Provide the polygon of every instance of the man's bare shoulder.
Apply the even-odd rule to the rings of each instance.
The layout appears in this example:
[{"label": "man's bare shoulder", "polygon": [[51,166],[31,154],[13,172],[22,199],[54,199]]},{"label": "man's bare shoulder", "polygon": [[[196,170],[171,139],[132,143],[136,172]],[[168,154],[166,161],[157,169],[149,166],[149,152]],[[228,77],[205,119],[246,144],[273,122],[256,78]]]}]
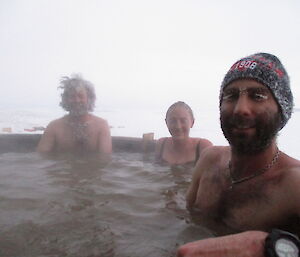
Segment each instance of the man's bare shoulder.
[{"label": "man's bare shoulder", "polygon": [[297,215],[299,215],[300,217],[300,206],[299,202],[300,192],[300,161],[283,153],[282,152],[283,158],[283,162],[279,165],[281,166],[278,172],[278,178],[280,188],[284,191],[284,195],[286,195],[286,198],[290,200],[286,201],[288,202],[292,210],[296,211]]},{"label": "man's bare shoulder", "polygon": [[281,163],[281,168],[280,170],[282,174],[284,174],[287,179],[291,179],[289,178],[296,179],[296,178],[300,179],[300,161],[282,152],[281,154],[283,155],[283,159]]},{"label": "man's bare shoulder", "polygon": [[230,153],[230,147],[226,146],[211,146],[206,148],[202,151],[199,159],[194,170],[194,179],[198,179],[202,176],[203,172],[205,172],[213,167],[222,165],[223,162],[224,164],[227,160],[228,162],[228,157]]},{"label": "man's bare shoulder", "polygon": [[93,114],[90,114],[91,119],[92,119],[99,122],[106,122],[106,120],[104,118],[97,116]]},{"label": "man's bare shoulder", "polygon": [[201,147],[204,148],[209,147],[213,145],[212,142],[207,139],[203,138],[201,138],[200,141]]},{"label": "man's bare shoulder", "polygon": [[213,162],[217,161],[219,162],[229,155],[227,154],[230,153],[230,147],[228,146],[211,146],[206,148],[205,148],[201,154],[201,158],[199,158],[203,161],[209,162]]},{"label": "man's bare shoulder", "polygon": [[56,119],[50,122],[47,126],[47,127],[42,136],[37,147],[37,151],[43,153],[45,153],[50,152],[54,150],[56,146],[56,141],[60,134],[62,130],[64,122],[64,117],[58,119]]},{"label": "man's bare shoulder", "polygon": [[195,137],[191,137],[192,142],[196,145],[199,145],[201,150],[203,150],[205,148],[213,145],[212,142],[207,139],[203,138]]},{"label": "man's bare shoulder", "polygon": [[288,160],[288,161],[292,167],[296,168],[300,168],[300,160],[294,158],[290,156],[283,153],[283,154],[287,156]]},{"label": "man's bare shoulder", "polygon": [[98,124],[99,125],[103,126],[107,126],[108,124],[107,120],[98,116],[91,114],[90,117],[90,121],[92,121]]},{"label": "man's bare shoulder", "polygon": [[65,122],[66,117],[65,116],[54,120],[53,120],[48,124],[47,129],[55,129],[61,127]]}]

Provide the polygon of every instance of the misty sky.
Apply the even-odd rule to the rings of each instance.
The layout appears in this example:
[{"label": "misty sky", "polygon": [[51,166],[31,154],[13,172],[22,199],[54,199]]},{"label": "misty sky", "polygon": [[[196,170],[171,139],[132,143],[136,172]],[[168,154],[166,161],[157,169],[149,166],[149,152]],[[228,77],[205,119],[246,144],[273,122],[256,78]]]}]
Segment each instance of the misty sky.
[{"label": "misty sky", "polygon": [[300,5],[298,0],[272,1],[251,0],[246,1],[156,0],[147,1],[139,0],[18,0],[0,0],[0,85],[2,94],[0,105],[3,111],[6,107],[35,108],[58,108],[59,94],[58,88],[60,76],[68,76],[72,73],[81,73],[84,78],[94,83],[98,97],[97,104],[98,108],[165,108],[175,101],[181,100],[185,101],[195,108],[203,108],[207,105],[217,107],[219,87],[225,73],[234,62],[241,57],[261,51],[275,54],[280,58],[289,73],[296,106],[300,106],[300,74],[299,70],[300,48]]}]

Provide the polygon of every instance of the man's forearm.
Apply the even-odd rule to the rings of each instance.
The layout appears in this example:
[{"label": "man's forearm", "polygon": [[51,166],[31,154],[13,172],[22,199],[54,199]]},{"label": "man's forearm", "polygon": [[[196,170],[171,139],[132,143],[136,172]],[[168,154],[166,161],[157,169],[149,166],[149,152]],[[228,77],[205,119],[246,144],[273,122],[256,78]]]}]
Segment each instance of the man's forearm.
[{"label": "man's forearm", "polygon": [[205,239],[185,244],[178,249],[177,253],[177,257],[264,257],[264,250],[265,240],[268,234],[268,233],[260,231],[245,231],[247,232],[220,237]]}]

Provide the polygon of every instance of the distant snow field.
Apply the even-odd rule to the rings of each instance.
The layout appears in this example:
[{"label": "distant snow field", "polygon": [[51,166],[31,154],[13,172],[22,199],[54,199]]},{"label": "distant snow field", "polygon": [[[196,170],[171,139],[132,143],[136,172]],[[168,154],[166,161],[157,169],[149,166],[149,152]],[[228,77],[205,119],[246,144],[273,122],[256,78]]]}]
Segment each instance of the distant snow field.
[{"label": "distant snow field", "polygon": [[[170,135],[165,124],[165,112],[161,112],[149,110],[114,110],[96,111],[93,113],[98,116],[102,117],[108,121],[111,131],[111,136],[141,137],[146,133],[154,133],[154,138],[156,139]],[[47,109],[41,109],[37,110],[29,109],[10,109],[0,111],[0,134],[41,134],[51,120],[61,117],[66,114],[62,110],[58,109],[53,110]],[[219,121],[219,115],[218,110],[194,110],[196,118],[194,126],[190,133],[192,137],[200,137],[208,139],[216,145],[226,145],[228,144],[221,131]],[[300,113],[299,108],[295,108],[292,117],[285,127],[279,132],[278,141],[280,149],[293,157],[300,159],[300,151],[298,146],[300,145],[300,137],[297,135],[300,130]]]}]

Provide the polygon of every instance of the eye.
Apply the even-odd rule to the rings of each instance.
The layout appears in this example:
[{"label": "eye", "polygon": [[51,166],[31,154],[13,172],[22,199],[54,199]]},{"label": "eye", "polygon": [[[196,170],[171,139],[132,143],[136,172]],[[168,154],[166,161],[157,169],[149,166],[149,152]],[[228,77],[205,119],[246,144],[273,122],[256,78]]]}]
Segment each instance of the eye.
[{"label": "eye", "polygon": [[268,96],[260,93],[256,93],[256,95],[255,93],[253,97],[257,100],[267,100],[268,98]]},{"label": "eye", "polygon": [[255,90],[250,90],[248,91],[249,97],[255,101],[263,101],[267,100],[269,96],[267,91],[258,89],[253,89]]},{"label": "eye", "polygon": [[184,124],[188,123],[188,119],[184,118],[182,118],[181,121],[182,124]]},{"label": "eye", "polygon": [[167,118],[167,123],[170,125],[174,125],[176,122],[177,121],[173,118],[169,118],[168,120]]},{"label": "eye", "polygon": [[237,100],[239,97],[239,91],[237,90],[226,90],[228,91],[224,91],[222,98],[223,101],[228,101],[228,102]]}]

